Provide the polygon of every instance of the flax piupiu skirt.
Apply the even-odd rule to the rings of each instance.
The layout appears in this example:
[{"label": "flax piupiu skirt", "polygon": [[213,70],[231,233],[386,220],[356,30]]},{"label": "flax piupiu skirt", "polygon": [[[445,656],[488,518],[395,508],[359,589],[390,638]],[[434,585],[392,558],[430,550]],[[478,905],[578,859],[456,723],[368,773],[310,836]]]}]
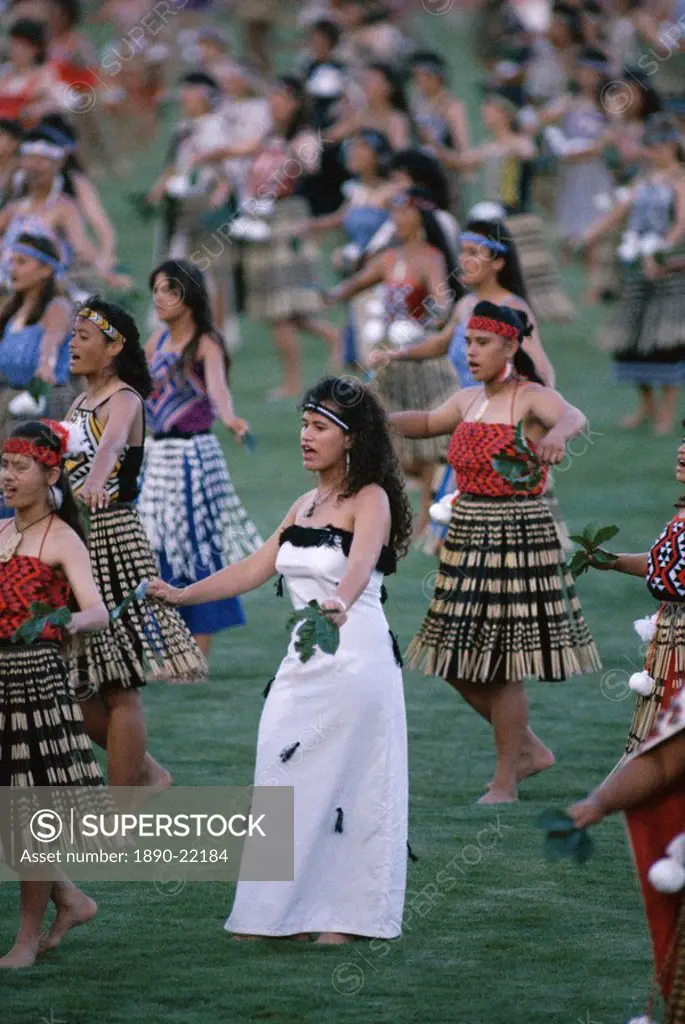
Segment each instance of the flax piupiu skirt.
[{"label": "flax piupiu skirt", "polygon": [[482,683],[516,681],[531,677],[546,681],[558,681],[602,668],[593,639],[585,622],[560,542],[558,531],[547,504],[539,497],[519,495],[509,499],[463,494],[457,500],[442,549],[434,596],[422,625],[407,651],[408,666],[451,681]]},{"label": "flax piupiu skirt", "polygon": [[63,652],[57,643],[40,642],[30,645],[0,645],[0,786],[49,786],[102,785],[103,780],[84,725],[81,710],[70,694],[67,685],[67,670]]},{"label": "flax piupiu skirt", "polygon": [[[36,814],[47,808],[58,814],[64,826],[73,811],[80,818],[85,812],[111,814],[116,808],[105,785],[86,730],[80,706],[69,692],[64,648],[53,642],[39,642],[27,645],[3,641],[0,645],[0,788],[0,859],[22,877],[45,879],[45,867],[32,867],[26,856],[44,853],[46,848],[34,833],[33,824]],[[80,836],[72,846],[68,830],[64,827],[49,847],[50,853],[59,853],[63,861],[68,850],[93,851],[120,848],[120,842],[98,837],[91,839]]]},{"label": "flax piupiu skirt", "polygon": [[685,602],[663,602],[657,614],[655,633],[648,646],[645,658],[645,669],[654,680],[653,692],[648,696],[638,696],[631,723],[625,751],[626,755],[633,753],[648,737],[655,726],[658,713],[662,709],[667,710],[673,696],[679,693],[685,680]]},{"label": "flax piupiu skirt", "polygon": [[[81,700],[108,683],[123,688],[137,688],[152,680],[164,680],[170,683],[194,683],[206,677],[208,670],[205,659],[176,609],[155,600],[134,600],[106,630],[80,638],[70,662],[69,685]],[[160,577],[160,570],[137,511],[130,505],[119,503],[91,515],[88,543],[93,577],[109,613],[143,581]]]}]

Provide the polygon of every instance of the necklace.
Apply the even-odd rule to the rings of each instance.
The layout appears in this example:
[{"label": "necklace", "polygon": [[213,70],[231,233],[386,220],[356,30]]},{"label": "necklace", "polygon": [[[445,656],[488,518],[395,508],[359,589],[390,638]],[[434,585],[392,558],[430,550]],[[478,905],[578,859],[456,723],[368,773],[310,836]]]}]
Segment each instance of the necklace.
[{"label": "necklace", "polygon": [[38,519],[24,527],[22,531],[17,530],[16,519],[13,523],[15,531],[0,549],[0,563],[5,564],[16,554],[17,550],[20,545],[25,533],[31,528],[54,514],[52,510]]},{"label": "necklace", "polygon": [[316,508],[323,504],[334,491],[336,487],[331,487],[321,496],[318,491],[315,496],[310,507],[304,514],[306,518],[312,518]]}]

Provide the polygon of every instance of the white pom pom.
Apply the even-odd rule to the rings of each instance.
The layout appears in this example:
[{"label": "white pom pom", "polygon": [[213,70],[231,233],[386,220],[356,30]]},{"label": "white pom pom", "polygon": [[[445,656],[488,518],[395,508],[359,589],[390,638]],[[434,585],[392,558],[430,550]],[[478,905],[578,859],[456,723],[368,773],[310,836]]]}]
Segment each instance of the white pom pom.
[{"label": "white pom pom", "polygon": [[474,205],[469,211],[467,217],[467,221],[474,221],[479,220],[492,221],[505,220],[506,212],[501,204],[490,201],[482,201]]},{"label": "white pom pom", "polygon": [[645,671],[632,674],[629,680],[629,686],[631,690],[644,697],[648,697],[653,693],[655,684],[654,679]]},{"label": "white pom pom", "polygon": [[670,894],[678,892],[685,887],[685,867],[672,857],[657,860],[650,868],[648,874],[648,879],[651,885],[659,892]]},{"label": "white pom pom", "polygon": [[370,319],[363,325],[361,333],[366,344],[371,345],[375,345],[380,343],[384,340],[386,333],[386,327],[382,320]]},{"label": "white pom pom", "polygon": [[634,262],[638,257],[640,249],[639,244],[639,239],[636,232],[632,231],[626,231],[623,236],[621,243],[618,249],[618,256],[624,262]]},{"label": "white pom pom", "polygon": [[633,625],[636,632],[643,642],[649,642],[655,637],[658,613],[649,617],[645,617],[634,621]]},{"label": "white pom pom", "polygon": [[182,175],[175,175],[168,179],[165,190],[167,195],[174,198],[184,198],[188,196],[191,188],[188,178]]},{"label": "white pom pom", "polygon": [[66,448],[66,455],[75,455],[88,451],[88,443],[86,434],[83,426],[79,423],[61,421],[60,424],[68,433]]},{"label": "white pom pom", "polygon": [[667,857],[672,858],[685,867],[685,831],[675,836],[666,849],[666,853]]},{"label": "white pom pom", "polygon": [[343,258],[351,263],[357,261],[361,254],[361,248],[357,245],[353,243],[349,243],[342,247]]},{"label": "white pom pom", "polygon": [[438,502],[433,503],[430,507],[429,512],[430,518],[436,523],[440,525],[445,525],[449,524],[452,515],[454,502],[460,493],[456,491],[446,495]]},{"label": "white pom pom", "polygon": [[605,213],[610,212],[613,208],[613,197],[608,193],[601,193],[594,196],[594,205],[600,212]]},{"label": "white pom pom", "polygon": [[28,391],[22,391],[11,400],[8,405],[8,409],[11,415],[15,417],[34,417],[38,418],[44,414],[47,406],[47,401],[45,396],[40,396],[36,401]]},{"label": "white pom pom", "polygon": [[653,1019],[644,1015],[638,1018],[634,1018],[629,1021],[628,1024],[657,1024]]},{"label": "white pom pom", "polygon": [[409,318],[395,321],[391,324],[388,330],[388,338],[391,343],[397,347],[404,347],[420,340],[425,334],[424,328],[420,324]]},{"label": "white pom pom", "polygon": [[344,74],[337,68],[329,65],[319,67],[306,83],[306,88],[310,95],[320,98],[334,98],[338,96],[343,92],[345,83]]},{"label": "white pom pom", "polygon": [[654,233],[649,233],[642,238],[640,244],[641,252],[645,255],[649,256],[654,254],[664,248],[664,241],[660,236]]},{"label": "white pom pom", "polygon": [[370,316],[379,318],[383,316],[385,309],[383,301],[379,298],[369,300],[365,307],[368,315]]}]

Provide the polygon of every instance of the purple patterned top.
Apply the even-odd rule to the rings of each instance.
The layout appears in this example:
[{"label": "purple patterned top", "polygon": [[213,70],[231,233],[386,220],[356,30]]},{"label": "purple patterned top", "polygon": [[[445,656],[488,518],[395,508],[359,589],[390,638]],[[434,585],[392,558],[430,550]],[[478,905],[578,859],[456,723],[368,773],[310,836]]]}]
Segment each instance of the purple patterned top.
[{"label": "purple patterned top", "polygon": [[207,392],[203,362],[197,361],[188,375],[182,375],[177,368],[183,353],[160,351],[169,333],[165,331],[160,338],[150,363],[150,370],[154,388],[146,403],[146,412],[149,426],[154,435],[168,434],[173,431],[191,435],[208,432],[215,422],[216,415]]}]

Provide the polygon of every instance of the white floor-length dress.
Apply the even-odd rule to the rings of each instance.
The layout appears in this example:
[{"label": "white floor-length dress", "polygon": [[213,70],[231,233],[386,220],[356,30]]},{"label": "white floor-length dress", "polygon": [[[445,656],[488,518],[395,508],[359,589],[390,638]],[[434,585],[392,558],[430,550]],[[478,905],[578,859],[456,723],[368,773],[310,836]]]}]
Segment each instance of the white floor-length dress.
[{"label": "white floor-length dress", "polygon": [[[382,572],[394,571],[394,556],[386,549],[363,594],[350,608],[335,656],[317,650],[309,662],[301,663],[293,638],[267,695],[258,733],[255,784],[294,786],[295,834],[293,882],[239,882],[226,930],[237,933],[275,936],[332,931],[370,937],[394,938],[400,935],[406,882],[408,790],[406,723],[402,676],[397,650],[381,605]],[[347,530],[294,526],[283,531],[277,563],[296,609],[331,596],[345,572],[352,536]]]}]

